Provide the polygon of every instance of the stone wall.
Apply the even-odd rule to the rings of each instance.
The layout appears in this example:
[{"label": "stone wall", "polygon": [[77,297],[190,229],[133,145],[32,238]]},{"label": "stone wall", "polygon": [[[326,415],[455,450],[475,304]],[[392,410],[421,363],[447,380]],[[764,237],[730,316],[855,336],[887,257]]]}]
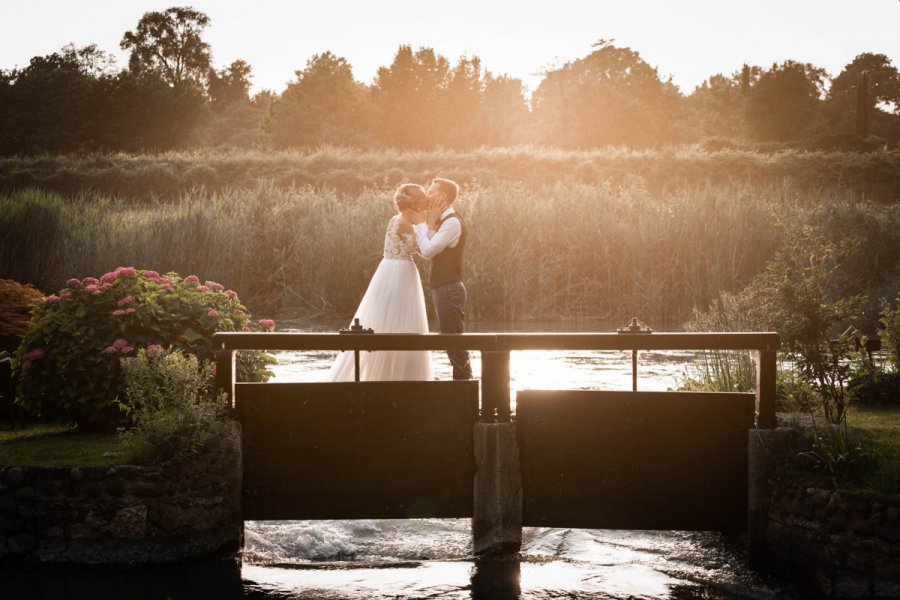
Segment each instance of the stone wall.
[{"label": "stone wall", "polygon": [[227,434],[202,455],[176,466],[118,466],[111,468],[67,468],[0,466],[0,564],[40,562],[90,564],[129,564],[168,563],[210,556],[237,555],[242,545],[240,432],[237,423],[230,423]]},{"label": "stone wall", "polygon": [[796,485],[774,485],[768,509],[767,541],[771,564],[776,563],[775,570],[801,578],[825,598],[900,598],[900,498],[876,498]]}]

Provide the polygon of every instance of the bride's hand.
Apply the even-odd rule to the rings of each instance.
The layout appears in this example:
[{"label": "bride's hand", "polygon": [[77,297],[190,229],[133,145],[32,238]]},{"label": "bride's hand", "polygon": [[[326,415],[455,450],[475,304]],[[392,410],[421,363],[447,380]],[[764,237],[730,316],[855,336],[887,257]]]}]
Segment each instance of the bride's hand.
[{"label": "bride's hand", "polygon": [[404,217],[411,223],[415,225],[422,223],[426,221],[425,214],[422,212],[410,208],[406,208],[401,211]]}]

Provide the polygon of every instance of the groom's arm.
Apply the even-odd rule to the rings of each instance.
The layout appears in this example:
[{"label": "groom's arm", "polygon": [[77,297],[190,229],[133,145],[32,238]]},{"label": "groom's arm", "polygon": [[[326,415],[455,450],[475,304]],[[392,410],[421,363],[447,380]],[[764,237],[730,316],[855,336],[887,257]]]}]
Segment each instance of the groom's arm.
[{"label": "groom's arm", "polygon": [[430,235],[427,224],[423,223],[416,224],[414,227],[418,242],[420,255],[427,259],[432,259],[448,247],[454,247],[459,241],[461,234],[461,225],[459,219],[451,217],[445,220],[437,231]]}]

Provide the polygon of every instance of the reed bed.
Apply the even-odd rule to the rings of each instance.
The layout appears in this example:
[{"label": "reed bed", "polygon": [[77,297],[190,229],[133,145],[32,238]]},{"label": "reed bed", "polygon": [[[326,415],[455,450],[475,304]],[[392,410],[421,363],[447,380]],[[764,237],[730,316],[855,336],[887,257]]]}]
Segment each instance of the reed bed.
[{"label": "reed bed", "polygon": [[389,149],[367,150],[328,147],[306,151],[219,151],[203,150],[140,155],[110,154],[17,157],[0,157],[0,191],[12,191],[36,187],[72,196],[87,190],[131,198],[177,198],[179,194],[199,187],[218,191],[233,188],[255,189],[262,180],[279,187],[311,186],[355,194],[373,187],[393,186],[404,181],[424,181],[436,175],[485,186],[511,181],[538,187],[565,181],[592,185],[607,182],[623,185],[638,180],[655,192],[685,182],[699,184],[714,182],[789,183],[808,191],[844,188],[881,201],[894,201],[900,197],[900,150],[887,148],[866,153],[789,150],[768,154],[744,150],[725,150],[709,152],[695,146],[637,150],[611,148],[588,151],[572,151],[524,146],[505,148],[486,148],[469,151],[402,151]]},{"label": "reed bed", "polygon": [[[628,185],[564,183],[542,186],[504,182],[488,187],[468,186],[458,205],[471,228],[465,280],[470,291],[469,318],[480,320],[510,320],[584,318],[618,322],[634,315],[656,324],[680,324],[724,290],[737,290],[746,285],[778,250],[785,222],[802,221],[817,227],[843,228],[841,235],[860,231],[876,240],[870,250],[880,257],[882,274],[871,275],[866,286],[887,285],[900,255],[900,206],[857,201],[852,192],[837,190],[830,195],[804,195],[788,184],[764,186],[740,183],[684,185],[654,192],[638,181]],[[60,288],[68,278],[101,274],[119,265],[198,275],[235,289],[254,314],[302,317],[351,315],[380,259],[386,222],[394,212],[389,189],[369,189],[346,195],[329,188],[287,188],[264,182],[253,188],[218,191],[196,189],[167,200],[146,201],[85,192],[72,198],[36,189],[0,194],[0,277],[31,283],[47,292]]]}]

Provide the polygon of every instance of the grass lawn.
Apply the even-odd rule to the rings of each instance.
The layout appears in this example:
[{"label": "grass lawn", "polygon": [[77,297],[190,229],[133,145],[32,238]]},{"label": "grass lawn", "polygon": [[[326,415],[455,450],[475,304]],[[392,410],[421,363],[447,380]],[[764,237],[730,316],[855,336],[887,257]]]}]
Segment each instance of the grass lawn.
[{"label": "grass lawn", "polygon": [[109,466],[123,463],[123,455],[104,456],[105,453],[116,453],[122,450],[118,435],[85,435],[76,433],[70,425],[46,424],[30,425],[27,429],[10,431],[8,423],[0,422],[0,466]]}]

